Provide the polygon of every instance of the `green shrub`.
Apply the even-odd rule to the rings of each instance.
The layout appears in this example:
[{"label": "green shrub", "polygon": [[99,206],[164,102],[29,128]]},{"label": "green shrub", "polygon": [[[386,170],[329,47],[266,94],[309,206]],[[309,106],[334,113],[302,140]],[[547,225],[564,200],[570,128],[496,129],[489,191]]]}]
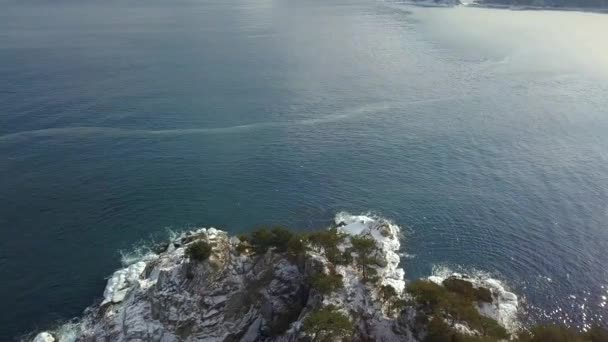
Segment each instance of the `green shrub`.
[{"label": "green shrub", "polygon": [[496,320],[480,315],[479,316],[479,322],[480,332],[485,336],[494,337],[498,339],[509,339],[510,335],[503,326],[500,325]]},{"label": "green shrub", "polygon": [[345,265],[352,264],[353,260],[352,253],[352,249],[348,248],[350,249],[347,249],[341,254],[340,263],[341,264]]},{"label": "green shrub", "polygon": [[271,233],[272,237],[271,242],[271,246],[275,248],[277,252],[286,252],[287,250],[289,241],[294,237],[294,233],[284,227],[278,226],[271,229]]},{"label": "green shrub", "polygon": [[325,255],[328,261],[336,265],[343,265],[345,264],[343,259],[342,258],[342,254],[336,245],[335,247],[329,247],[325,248]]},{"label": "green shrub", "polygon": [[250,247],[250,245],[249,244],[245,242],[242,242],[238,244],[235,249],[239,254],[243,254],[247,252]]},{"label": "green shrub", "polygon": [[373,238],[366,236],[354,236],[351,238],[351,242],[353,249],[356,253],[367,254],[374,252],[377,248],[375,240]]},{"label": "green shrub", "polygon": [[331,293],[338,289],[343,288],[343,284],[342,275],[334,273],[332,274],[318,273],[311,277],[310,282],[311,286],[324,296]]},{"label": "green shrub", "polygon": [[439,306],[443,302],[447,296],[447,290],[443,287],[432,282],[424,280],[416,280],[408,285],[407,290],[417,301],[419,303],[428,307],[428,309],[433,310]]},{"label": "green shrub", "polygon": [[455,333],[443,319],[439,318],[433,318],[428,325],[427,332],[427,336],[423,340],[423,342],[453,342],[453,338]]},{"label": "green shrub", "polygon": [[502,341],[509,337],[477,336],[460,333],[450,326],[441,318],[433,318],[428,325],[427,336],[423,340],[423,342],[495,342]]},{"label": "green shrub", "polygon": [[210,245],[204,241],[200,240],[190,244],[187,248],[185,253],[188,258],[195,261],[201,262],[206,260],[210,257],[212,249]]},{"label": "green shrub", "polygon": [[303,331],[313,336],[313,341],[325,341],[329,342],[350,336],[353,330],[353,325],[347,316],[336,310],[332,305],[314,312],[308,315],[304,321]]},{"label": "green shrub", "polygon": [[278,252],[283,252],[287,251],[288,243],[292,238],[294,234],[284,227],[274,227],[270,229],[265,228],[255,230],[244,240],[248,240],[255,255],[264,254],[268,249],[273,248]]},{"label": "green shrub", "polygon": [[481,315],[470,299],[453,293],[449,293],[440,304],[437,310],[447,315],[452,321],[452,323],[461,322],[465,322],[472,328],[478,331],[484,336],[502,339],[507,339],[509,335],[506,330],[493,319]]},{"label": "green shrub", "polygon": [[394,312],[400,313],[398,312],[400,312],[408,306],[408,304],[410,304],[406,299],[398,298],[399,299],[395,299],[391,305],[390,309],[391,313]]},{"label": "green shrub", "polygon": [[250,237],[246,234],[241,234],[237,236],[240,242],[243,243],[249,243],[250,241]]},{"label": "green shrub", "polygon": [[397,293],[394,287],[390,285],[382,285],[379,290],[380,297],[383,302],[387,302],[394,299],[396,296],[397,298]]},{"label": "green shrub", "polygon": [[338,248],[338,246],[344,239],[345,235],[341,233],[335,228],[330,228],[332,229],[318,231],[308,234],[308,240],[312,246],[320,248],[324,250],[326,258],[333,264],[344,264],[346,263],[343,257],[343,255]]},{"label": "green shrub", "polygon": [[394,287],[390,285],[382,285],[379,290],[380,300],[387,305],[387,310],[389,314],[391,314],[396,311],[399,312],[405,307],[407,302],[403,299],[399,297]]},{"label": "green shrub", "polygon": [[459,321],[467,322],[472,328],[477,329],[481,327],[480,319],[482,317],[474,306],[471,300],[457,294],[452,293],[448,293],[441,303],[436,309],[436,311],[447,315],[451,319],[453,324]]},{"label": "green shrub", "polygon": [[444,287],[450,291],[458,294],[466,298],[473,300],[492,303],[492,295],[490,290],[482,287],[474,288],[471,282],[464,280],[456,278],[447,278],[442,283]]},{"label": "green shrub", "polygon": [[305,254],[307,249],[306,245],[305,238],[304,236],[297,235],[293,235],[290,239],[287,244],[287,253],[292,257],[296,257],[301,256]]},{"label": "green shrub", "polygon": [[267,228],[256,229],[256,230],[252,231],[249,237],[249,242],[252,248],[254,254],[264,254],[272,245],[272,233]]},{"label": "green shrub", "polygon": [[473,299],[475,296],[475,290],[470,282],[461,279],[455,278],[446,278],[442,283],[445,288],[450,291],[461,295],[467,298]]},{"label": "green shrub", "polygon": [[314,232],[308,234],[308,240],[314,245],[320,247],[324,249],[328,249],[337,248],[337,245],[341,243],[344,239],[345,235],[339,232],[336,228],[331,228],[333,229],[322,230]]},{"label": "green shrub", "polygon": [[[509,335],[506,330],[493,319],[482,316],[474,305],[474,300],[476,300],[476,293],[469,282],[451,281],[447,282],[447,286],[445,287],[436,284],[429,281],[419,280],[408,285],[408,292],[416,299],[418,303],[422,304],[427,313],[437,318],[445,318],[451,320],[452,324],[459,322],[465,322],[473,329],[477,330],[487,338],[500,339],[506,339]],[[452,291],[445,288],[449,287]]]}]

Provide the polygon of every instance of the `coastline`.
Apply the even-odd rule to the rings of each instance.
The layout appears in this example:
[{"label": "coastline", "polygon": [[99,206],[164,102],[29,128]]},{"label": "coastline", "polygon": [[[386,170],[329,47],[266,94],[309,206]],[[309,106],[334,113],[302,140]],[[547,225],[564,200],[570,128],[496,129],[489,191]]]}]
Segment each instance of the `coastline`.
[{"label": "coastline", "polygon": [[[321,334],[307,328],[314,315],[329,314],[337,315],[350,325],[352,341],[380,340],[385,341],[420,341],[429,332],[426,324],[418,321],[421,316],[430,317],[424,305],[417,305],[410,288],[414,282],[440,287],[448,280],[464,282],[474,289],[482,288],[491,296],[482,302],[471,302],[478,314],[489,319],[506,332],[516,334],[519,328],[518,297],[505,289],[499,280],[454,273],[435,275],[413,282],[406,279],[399,254],[403,238],[400,227],[385,218],[365,215],[354,215],[339,212],[328,229],[299,235],[280,228],[255,231],[248,236],[231,236],[226,232],[212,228],[202,228],[184,233],[168,242],[155,255],[149,254],[116,271],[108,280],[101,303],[89,306],[78,321],[36,334],[33,342],[68,342],[84,340],[225,341],[306,341]],[[476,336],[481,334],[473,323],[460,319],[453,333]],[[190,249],[201,242],[211,247],[204,261],[195,261]],[[261,251],[257,239],[267,239],[269,245]]]},{"label": "coastline", "polygon": [[509,10],[514,11],[552,11],[557,12],[561,11],[568,12],[580,12],[589,13],[604,14],[608,14],[608,8],[596,8],[574,7],[563,7],[541,6],[517,6],[505,4],[501,4],[481,3],[474,2],[474,3],[462,5],[468,7],[478,8],[497,9]]},{"label": "coastline", "polygon": [[434,1],[410,1],[398,2],[400,3],[419,7],[436,8],[465,7],[476,8],[495,9],[517,11],[530,11],[577,12],[603,14],[608,14],[608,8],[582,7],[562,6],[564,7],[548,6],[518,5],[495,3],[482,3],[478,2],[464,3],[459,0],[444,0]]}]

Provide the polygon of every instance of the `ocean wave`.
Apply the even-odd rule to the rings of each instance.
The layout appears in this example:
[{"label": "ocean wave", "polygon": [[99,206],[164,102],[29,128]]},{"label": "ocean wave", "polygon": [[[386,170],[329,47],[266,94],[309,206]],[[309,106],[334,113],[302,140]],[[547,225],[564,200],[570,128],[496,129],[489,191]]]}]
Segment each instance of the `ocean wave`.
[{"label": "ocean wave", "polygon": [[334,220],[334,224],[339,224],[342,222],[348,224],[359,222],[366,223],[374,222],[379,225],[383,224],[387,224],[392,226],[400,233],[400,238],[404,238],[403,233],[403,228],[390,219],[378,214],[371,211],[366,212],[359,214],[352,214],[348,212],[344,211],[340,211],[335,215]]},{"label": "ocean wave", "polygon": [[147,262],[153,260],[157,257],[159,251],[164,249],[169,242],[174,241],[183,236],[186,232],[198,229],[198,227],[186,226],[179,229],[175,229],[172,227],[167,227],[160,233],[151,235],[147,238],[133,244],[131,248],[124,250],[119,250],[120,259],[121,265],[125,268],[141,261]]},{"label": "ocean wave", "polygon": [[123,267],[127,267],[136,263],[142,261],[146,262],[154,259],[158,255],[154,250],[154,245],[141,245],[127,251],[119,251],[121,258],[120,256],[121,263]]}]

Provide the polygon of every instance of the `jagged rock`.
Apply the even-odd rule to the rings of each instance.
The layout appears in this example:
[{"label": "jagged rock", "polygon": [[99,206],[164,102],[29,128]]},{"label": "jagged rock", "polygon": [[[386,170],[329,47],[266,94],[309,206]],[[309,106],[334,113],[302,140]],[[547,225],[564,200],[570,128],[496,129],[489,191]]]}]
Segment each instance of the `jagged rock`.
[{"label": "jagged rock", "polygon": [[[385,219],[366,216],[354,216],[342,213],[336,216],[335,223],[339,230],[350,235],[368,236],[376,242],[378,264],[374,266],[378,278],[376,283],[364,283],[357,264],[335,265],[330,262],[322,249],[314,248],[299,259],[270,250],[263,255],[253,256],[237,252],[240,240],[214,228],[202,229],[187,233],[168,243],[164,251],[115,272],[106,285],[103,302],[86,310],[79,324],[67,335],[54,335],[59,342],[76,341],[94,342],[99,341],[166,341],[309,341],[313,339],[301,330],[309,313],[332,304],[350,319],[355,329],[352,339],[356,341],[415,341],[412,331],[417,329],[416,311],[409,306],[400,312],[392,312],[380,298],[379,289],[381,285],[391,285],[399,297],[404,298],[404,271],[399,266],[400,228]],[[322,295],[308,285],[307,279],[316,274],[334,272],[342,276],[343,287],[329,294]],[[203,262],[189,260],[184,253],[189,245],[200,240],[207,242],[213,248],[209,259]],[[517,298],[512,294],[494,287],[501,299],[497,310],[503,310],[502,305],[517,304]],[[56,340],[48,333],[40,333],[34,342],[47,342]],[[337,247],[342,254],[352,246],[349,237]],[[490,308],[480,308],[491,315],[495,313]]]}]

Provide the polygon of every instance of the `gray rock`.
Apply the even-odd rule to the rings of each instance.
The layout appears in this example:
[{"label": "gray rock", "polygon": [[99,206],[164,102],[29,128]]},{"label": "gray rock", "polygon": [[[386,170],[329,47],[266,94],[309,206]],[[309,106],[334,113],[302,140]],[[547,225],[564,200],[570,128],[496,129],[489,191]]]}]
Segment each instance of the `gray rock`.
[{"label": "gray rock", "polygon": [[[355,328],[352,340],[401,341],[413,341],[416,311],[408,307],[400,313],[388,313],[387,308],[379,298],[378,285],[392,285],[402,298],[405,284],[402,269],[398,267],[399,227],[385,220],[363,216],[341,216],[337,223],[341,230],[352,235],[364,235],[376,239],[378,264],[375,268],[378,275],[378,284],[364,283],[357,265],[333,265],[326,258],[323,250],[315,249],[307,252],[306,256],[295,260],[284,253],[277,253],[271,250],[260,256],[240,255],[236,250],[240,239],[229,237],[227,233],[211,228],[190,232],[169,243],[157,256],[117,271],[108,282],[104,304],[87,309],[78,326],[69,333],[61,336],[44,332],[37,335],[34,342],[73,341],[101,342],[146,341],[172,342],[177,341],[244,341],[248,342],[269,341],[312,341],[302,330],[305,320],[311,312],[332,304],[349,317]],[[342,276],[344,287],[329,295],[322,295],[309,287],[307,279],[314,274],[331,271]],[[212,247],[211,257],[203,263],[190,260],[184,255],[188,245],[199,240],[207,241]],[[350,246],[351,241],[347,238],[339,247],[341,251]],[[509,293],[502,293],[506,300],[512,300]]]}]

